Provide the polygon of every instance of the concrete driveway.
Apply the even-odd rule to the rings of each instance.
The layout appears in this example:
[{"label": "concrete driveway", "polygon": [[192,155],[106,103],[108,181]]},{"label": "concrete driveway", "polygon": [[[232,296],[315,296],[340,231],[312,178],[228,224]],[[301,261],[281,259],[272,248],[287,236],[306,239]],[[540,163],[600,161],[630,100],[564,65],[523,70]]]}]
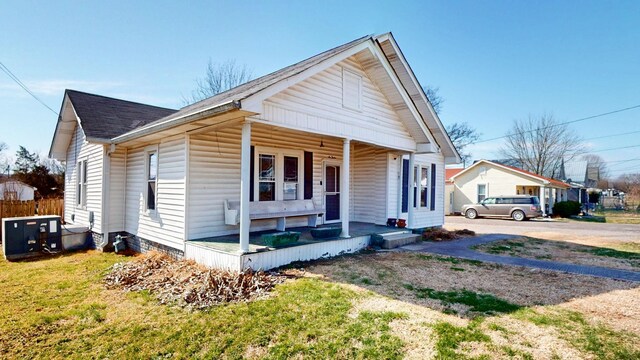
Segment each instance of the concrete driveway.
[{"label": "concrete driveway", "polygon": [[521,235],[553,240],[564,240],[585,243],[628,242],[635,242],[640,243],[640,225],[634,224],[619,224],[597,223],[563,220],[548,220],[544,219],[519,222],[509,219],[492,219],[482,218],[471,220],[461,216],[445,216],[445,228],[449,230],[458,229],[467,229],[472,230],[479,234],[502,234]]}]

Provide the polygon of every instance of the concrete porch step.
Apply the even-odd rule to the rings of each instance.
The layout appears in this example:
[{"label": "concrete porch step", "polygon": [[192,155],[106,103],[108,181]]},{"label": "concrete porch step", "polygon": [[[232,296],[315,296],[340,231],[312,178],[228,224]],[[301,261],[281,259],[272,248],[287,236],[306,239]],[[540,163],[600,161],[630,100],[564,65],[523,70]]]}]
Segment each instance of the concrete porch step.
[{"label": "concrete porch step", "polygon": [[381,247],[384,249],[390,249],[395,248],[416,242],[421,238],[421,234],[403,233],[401,234],[394,234],[382,235],[382,242]]}]

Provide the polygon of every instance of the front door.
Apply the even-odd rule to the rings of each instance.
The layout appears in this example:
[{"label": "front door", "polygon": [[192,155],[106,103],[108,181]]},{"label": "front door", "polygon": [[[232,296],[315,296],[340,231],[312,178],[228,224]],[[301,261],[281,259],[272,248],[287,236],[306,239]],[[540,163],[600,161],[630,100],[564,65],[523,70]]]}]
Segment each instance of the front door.
[{"label": "front door", "polygon": [[340,220],[340,165],[325,164],[325,172],[324,170],[325,177],[324,182],[325,204],[326,211],[325,218],[325,222],[334,222]]}]

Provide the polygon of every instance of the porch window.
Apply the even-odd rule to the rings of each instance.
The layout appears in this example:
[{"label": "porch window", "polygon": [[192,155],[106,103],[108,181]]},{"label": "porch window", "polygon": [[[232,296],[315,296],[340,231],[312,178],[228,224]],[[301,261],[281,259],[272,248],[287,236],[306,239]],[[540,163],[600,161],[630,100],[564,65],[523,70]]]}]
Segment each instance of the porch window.
[{"label": "porch window", "polygon": [[158,162],[158,155],[157,151],[152,151],[147,153],[147,185],[146,202],[146,206],[147,210],[156,210],[157,186]]},{"label": "porch window", "polygon": [[299,164],[299,158],[291,156],[284,156],[284,177],[283,196],[283,200],[298,200],[298,190],[299,178],[298,174]]},{"label": "porch window", "polygon": [[428,205],[428,199],[429,179],[428,168],[426,167],[422,167],[421,169],[420,186],[420,207],[427,207]]},{"label": "porch window", "polygon": [[87,160],[83,160],[78,162],[77,169],[77,181],[78,179],[77,188],[76,201],[78,207],[85,207],[86,205],[87,178]]},{"label": "porch window", "polygon": [[276,163],[276,159],[275,155],[261,154],[259,156],[259,201],[274,201],[276,196],[276,168],[275,170]]},{"label": "porch window", "polygon": [[477,202],[479,203],[486,198],[487,194],[486,193],[486,184],[478,184],[477,187]]}]

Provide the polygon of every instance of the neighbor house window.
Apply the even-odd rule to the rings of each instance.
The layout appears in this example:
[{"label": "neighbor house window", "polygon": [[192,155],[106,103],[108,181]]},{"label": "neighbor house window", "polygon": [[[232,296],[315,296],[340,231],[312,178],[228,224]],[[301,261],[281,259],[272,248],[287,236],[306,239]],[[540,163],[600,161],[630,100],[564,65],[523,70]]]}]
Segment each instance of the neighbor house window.
[{"label": "neighbor house window", "polygon": [[268,154],[260,154],[258,163],[259,175],[259,201],[274,201],[276,198],[276,156]]},{"label": "neighbor house window", "polygon": [[86,206],[87,177],[87,161],[83,160],[78,162],[77,169],[77,188],[76,201],[78,207],[82,207]]},{"label": "neighbor house window", "polygon": [[479,203],[486,198],[487,194],[487,191],[486,184],[478,184],[477,187],[477,194],[478,194],[477,198],[477,202]]},{"label": "neighbor house window", "polygon": [[299,158],[291,156],[284,156],[284,166],[283,173],[284,177],[283,182],[283,200],[298,200],[299,173]]},{"label": "neighbor house window", "polygon": [[147,154],[147,168],[146,175],[147,180],[146,203],[146,210],[156,210],[157,192],[157,186],[158,164],[158,151],[148,151]]},{"label": "neighbor house window", "polygon": [[428,168],[426,167],[422,167],[421,169],[420,186],[420,206],[423,207],[427,207],[428,205],[428,199],[429,181]]}]

